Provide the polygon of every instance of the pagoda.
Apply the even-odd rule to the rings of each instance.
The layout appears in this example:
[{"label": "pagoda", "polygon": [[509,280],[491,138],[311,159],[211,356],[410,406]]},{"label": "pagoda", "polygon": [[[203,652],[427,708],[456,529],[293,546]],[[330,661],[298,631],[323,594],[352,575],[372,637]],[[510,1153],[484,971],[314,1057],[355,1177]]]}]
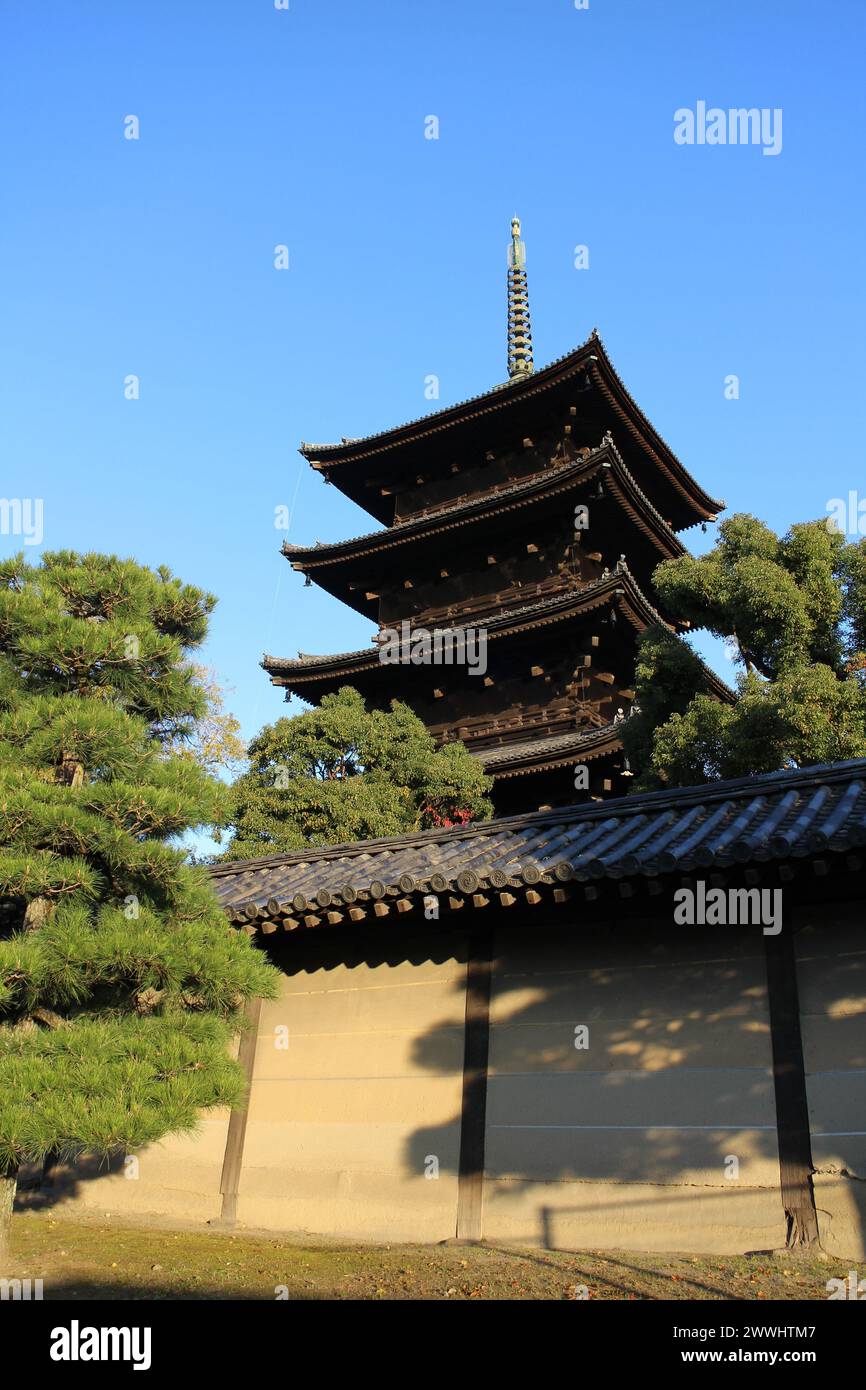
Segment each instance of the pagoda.
[{"label": "pagoda", "polygon": [[[362,507],[381,527],[357,538],[305,548],[287,543],[281,547],[292,568],[378,625],[369,649],[328,655],[266,656],[262,664],[272,683],[312,704],[344,685],[356,687],[372,707],[385,708],[397,697],[413,708],[439,743],[461,739],[494,779],[492,798],[500,816],[624,792],[630,775],[618,727],[634,708],[633,682],[637,639],[649,625],[679,626],[657,607],[650,576],[658,562],[685,553],[678,532],[715,519],[724,504],[704,493],[653,427],[621,382],[595,329],[583,344],[544,368],[534,369],[523,241],[513,219],[508,272],[508,380],[483,394],[379,434],[328,444],[302,444],[300,451],[315,471]],[[444,632],[483,634],[484,662],[382,659],[395,634]],[[732,698],[727,686],[705,667],[706,690],[720,699]]]}]

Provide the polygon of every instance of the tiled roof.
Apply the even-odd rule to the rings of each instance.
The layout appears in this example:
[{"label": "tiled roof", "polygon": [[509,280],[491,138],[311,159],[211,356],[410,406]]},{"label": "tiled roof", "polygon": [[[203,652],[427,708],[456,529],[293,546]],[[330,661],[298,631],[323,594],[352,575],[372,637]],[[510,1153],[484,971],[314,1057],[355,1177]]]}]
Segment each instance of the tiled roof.
[{"label": "tiled roof", "polygon": [[542,735],[526,740],[472,750],[488,773],[507,773],[509,768],[517,769],[524,760],[530,761],[532,771],[571,761],[579,754],[585,756],[595,749],[606,753],[620,747],[616,724],[610,723],[585,731],[573,731],[552,735]]},{"label": "tiled roof", "polygon": [[[609,434],[598,447],[589,451],[584,457],[549,467],[544,473],[529,476],[471,499],[461,498],[378,530],[338,542],[302,546],[283,542],[282,553],[303,570],[402,543],[457,526],[481,516],[498,513],[513,505],[543,498],[553,488],[595,476],[606,459],[619,476],[626,495],[631,494],[674,554],[684,554],[685,549],[678,537],[639,486],[627,467]],[[642,524],[647,529],[647,519]]]},{"label": "tiled roof", "polygon": [[[534,603],[507,610],[491,617],[473,614],[464,627],[482,628],[491,638],[528,629],[537,623],[545,624],[569,617],[572,611],[583,613],[613,598],[637,629],[644,630],[640,625],[659,624],[673,631],[670,625],[646,598],[627,566],[621,561],[610,575],[580,588],[550,595]],[[282,658],[265,654],[260,664],[269,675],[290,690],[319,674],[323,677],[343,677],[347,680],[365,670],[374,669],[378,663],[378,648],[374,645],[369,649],[327,654],[310,654],[299,652],[297,658]],[[733,690],[702,660],[698,658],[706,685],[717,698],[731,703],[736,698]],[[460,628],[461,624],[453,618],[436,624],[437,629]]]},{"label": "tiled roof", "polygon": [[688,472],[628,391],[612,363],[596,329],[585,342],[528,376],[508,382],[448,407],[380,432],[331,444],[301,442],[300,453],[312,462],[319,462],[325,472],[343,463],[393,448],[533,397],[588,366],[605,395],[630,432],[645,438],[645,445],[682,497],[708,517],[724,509],[724,502],[711,498]]},{"label": "tiled roof", "polygon": [[[547,596],[540,600],[503,611],[491,616],[473,614],[467,623],[461,624],[457,616],[436,623],[437,628],[481,627],[491,635],[528,623],[552,620],[576,607],[582,612],[587,606],[594,607],[625,593],[644,610],[648,622],[660,624],[672,630],[670,626],[645,596],[626,565],[620,562],[610,574],[583,586]],[[358,662],[375,664],[378,660],[377,647],[352,652],[333,654],[313,654],[299,653],[297,659],[276,657],[265,654],[261,666],[271,674],[297,674],[336,664]]]},{"label": "tiled roof", "polygon": [[641,882],[650,892],[664,876],[729,872],[756,876],[771,867],[783,882],[795,877],[806,860],[828,872],[825,855],[838,856],[841,868],[862,874],[866,829],[866,759],[556,809],[442,830],[214,866],[212,883],[231,918],[265,930],[357,922],[384,916],[422,918],[425,895],[441,897],[448,910],[539,902],[560,903],[580,884],[586,896],[597,894],[600,884],[615,883],[625,897]]}]

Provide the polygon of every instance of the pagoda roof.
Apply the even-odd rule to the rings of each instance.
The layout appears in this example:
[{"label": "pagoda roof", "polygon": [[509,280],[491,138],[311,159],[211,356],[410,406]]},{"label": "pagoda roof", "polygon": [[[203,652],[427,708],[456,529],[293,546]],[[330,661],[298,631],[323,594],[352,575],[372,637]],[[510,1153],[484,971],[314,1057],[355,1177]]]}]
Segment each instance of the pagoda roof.
[{"label": "pagoda roof", "polygon": [[617,724],[608,723],[589,730],[576,730],[553,735],[541,736],[470,750],[483,765],[486,772],[499,779],[552,770],[573,764],[576,757],[587,762],[623,750]]},{"label": "pagoda roof", "polygon": [[381,520],[388,521],[387,507],[342,477],[350,465],[364,463],[366,475],[371,460],[421,445],[435,445],[438,451],[456,444],[455,432],[465,432],[481,419],[503,417],[547,404],[547,397],[575,377],[589,374],[594,385],[601,391],[624,430],[649,455],[679,501],[676,529],[714,518],[726,504],[709,496],[688,472],[634,400],[614,368],[596,329],[586,341],[543,368],[460,402],[412,420],[397,427],[354,439],[345,438],[336,444],[301,442],[300,453],[321,473]]},{"label": "pagoda roof", "polygon": [[422,832],[218,864],[210,870],[213,886],[228,916],[251,933],[346,924],[373,925],[396,906],[395,923],[424,924],[425,896],[438,895],[446,922],[451,916],[449,897],[463,910],[455,922],[466,931],[466,914],[486,913],[510,904],[496,895],[507,891],[511,902],[531,888],[535,905],[543,901],[573,929],[576,900],[592,902],[608,885],[619,903],[626,894],[672,892],[686,877],[705,877],[709,869],[736,880],[751,871],[751,881],[794,882],[794,892],[807,897],[815,880],[826,898],[826,884],[844,877],[862,885],[863,851],[866,846],[866,758],[628,796]]},{"label": "pagoda roof", "polygon": [[[639,632],[657,624],[676,631],[646,597],[625,563],[620,562],[614,571],[594,582],[488,616],[474,614],[468,626],[485,629],[488,639],[513,637],[540,627],[568,620],[614,602],[625,619]],[[316,655],[301,653],[294,659],[265,655],[261,664],[274,682],[300,695],[302,687],[337,679],[344,681],[381,667],[378,645],[344,653]],[[731,700],[735,697],[729,687],[702,663],[708,683],[720,699]],[[459,620],[454,619],[435,623],[434,630],[461,628]]]},{"label": "pagoda roof", "polygon": [[[542,502],[577,485],[583,485],[605,470],[612,495],[628,516],[667,559],[686,553],[685,547],[636,482],[626,466],[610,435],[597,447],[580,458],[570,460],[470,499],[453,501],[382,529],[338,542],[308,546],[283,544],[282,552],[297,571],[313,574],[420,540]],[[368,612],[368,605],[349,589],[345,593],[337,578],[334,586],[341,590],[339,596],[360,611]]]}]

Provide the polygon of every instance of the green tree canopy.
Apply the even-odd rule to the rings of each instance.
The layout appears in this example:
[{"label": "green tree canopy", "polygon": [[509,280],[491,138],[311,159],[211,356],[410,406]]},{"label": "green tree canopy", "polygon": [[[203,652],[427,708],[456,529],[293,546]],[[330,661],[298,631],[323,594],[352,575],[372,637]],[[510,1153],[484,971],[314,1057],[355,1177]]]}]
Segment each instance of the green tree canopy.
[{"label": "green tree canopy", "polygon": [[653,580],[669,612],[728,641],[739,667],[736,702],[727,705],[703,693],[700,663],[681,641],[662,629],[649,630],[641,641],[635,687],[640,713],[623,725],[626,752],[640,775],[638,787],[686,784],[866,755],[866,542],[849,543],[824,520],[797,524],[781,538],[755,517],[738,513],[720,525],[716,546],[703,557],[682,556],[659,565]]},{"label": "green tree canopy", "polygon": [[18,1166],[54,1153],[65,1157],[121,1151],[195,1126],[199,1109],[239,1101],[243,1078],[226,1051],[245,999],[273,992],[273,973],[246,938],[229,927],[202,870],[189,866],[174,840],[190,828],[223,822],[227,790],[199,765],[167,751],[196,728],[209,700],[187,655],[203,641],[214,599],[162,569],[156,572],[114,557],[57,552],[33,567],[18,556],[0,563],[0,1239],[8,1221]]},{"label": "green tree canopy", "polygon": [[230,820],[235,833],[224,858],[241,859],[321,845],[400,834],[411,830],[487,817],[493,810],[486,794],[491,784],[478,762],[461,743],[449,743],[438,749],[420,719],[405,704],[393,701],[390,711],[368,710],[358,690],[346,687],[322,698],[321,706],[266,726],[249,745],[250,768],[233,784]]}]

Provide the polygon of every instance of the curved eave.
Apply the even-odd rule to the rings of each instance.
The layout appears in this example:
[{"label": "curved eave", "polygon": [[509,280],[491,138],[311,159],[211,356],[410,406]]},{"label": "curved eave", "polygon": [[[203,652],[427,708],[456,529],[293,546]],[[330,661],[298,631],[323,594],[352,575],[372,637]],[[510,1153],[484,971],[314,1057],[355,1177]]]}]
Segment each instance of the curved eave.
[{"label": "curved eave", "polygon": [[686,553],[684,545],[636,483],[611,439],[606,441],[586,457],[560,465],[530,479],[457,506],[452,506],[363,536],[336,543],[306,547],[283,544],[282,552],[297,572],[304,573],[360,611],[369,612],[369,606],[359,601],[346,588],[349,566],[414,542],[427,540],[459,528],[482,524],[495,517],[542,503],[573,488],[584,486],[604,470],[613,497],[627,516],[657,550],[661,558],[671,558]]},{"label": "curved eave", "polygon": [[[612,603],[638,633],[655,624],[661,624],[671,632],[676,631],[651,604],[627,569],[623,566],[608,577],[582,589],[563,593],[519,609],[512,609],[485,619],[482,615],[473,616],[472,626],[484,628],[488,642],[514,638],[533,630],[574,619]],[[305,699],[304,690],[336,680],[348,680],[382,668],[376,647],[366,650],[319,657],[302,657],[296,660],[266,656],[261,664],[275,685],[282,686]],[[458,623],[441,623],[438,627],[460,627]]]},{"label": "curved eave", "polygon": [[588,734],[578,732],[488,748],[473,750],[473,754],[482,764],[485,771],[497,781],[506,780],[516,777],[549,772],[573,766],[577,755],[584,762],[594,761],[623,751],[623,745],[614,725],[607,725]]},{"label": "curved eave", "polygon": [[725,501],[711,497],[685,468],[629,393],[598,338],[598,360],[592,363],[590,369],[593,378],[619,417],[638,443],[648,449],[657,466],[675,489],[686,505],[698,513],[697,520],[714,521],[719,513],[725,509]]},{"label": "curved eave", "polygon": [[470,420],[504,409],[529,399],[550,386],[565,380],[586,368],[588,358],[599,339],[593,333],[584,343],[528,376],[504,383],[484,392],[384,431],[331,444],[302,442],[298,450],[312,465],[322,460],[322,472],[341,464],[355,462],[415,443],[435,433],[465,424]]},{"label": "curved eave", "polygon": [[325,476],[345,464],[356,463],[416,444],[440,432],[459,428],[480,417],[513,409],[588,369],[593,379],[627,429],[652,458],[694,518],[683,525],[714,519],[726,504],[710,497],[688,472],[634,400],[616,371],[596,330],[583,344],[535,373],[391,429],[365,437],[336,444],[301,443],[300,453]]}]

